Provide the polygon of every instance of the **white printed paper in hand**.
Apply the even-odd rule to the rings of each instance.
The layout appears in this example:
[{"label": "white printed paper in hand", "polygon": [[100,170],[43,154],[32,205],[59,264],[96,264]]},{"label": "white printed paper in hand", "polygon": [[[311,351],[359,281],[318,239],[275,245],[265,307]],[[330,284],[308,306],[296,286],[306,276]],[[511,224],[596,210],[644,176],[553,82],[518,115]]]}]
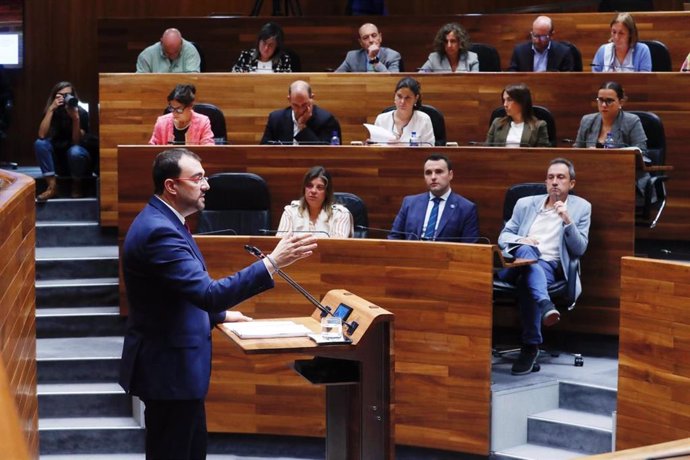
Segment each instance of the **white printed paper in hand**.
[{"label": "white printed paper in hand", "polygon": [[369,133],[369,141],[376,143],[394,143],[398,141],[395,135],[390,131],[384,128],[371,124],[365,123],[364,126],[368,129]]},{"label": "white printed paper in hand", "polygon": [[242,339],[263,338],[301,337],[305,337],[312,331],[305,326],[291,321],[248,321],[250,322],[227,323],[223,324],[223,327],[232,332]]}]

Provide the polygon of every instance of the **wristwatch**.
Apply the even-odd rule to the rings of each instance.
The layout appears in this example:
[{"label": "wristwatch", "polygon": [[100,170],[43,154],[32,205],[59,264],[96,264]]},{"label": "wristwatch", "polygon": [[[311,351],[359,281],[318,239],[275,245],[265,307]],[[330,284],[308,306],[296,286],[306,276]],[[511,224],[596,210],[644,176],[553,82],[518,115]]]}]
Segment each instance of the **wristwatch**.
[{"label": "wristwatch", "polygon": [[380,62],[379,58],[378,56],[373,59],[369,59],[369,63],[372,64],[376,64]]}]

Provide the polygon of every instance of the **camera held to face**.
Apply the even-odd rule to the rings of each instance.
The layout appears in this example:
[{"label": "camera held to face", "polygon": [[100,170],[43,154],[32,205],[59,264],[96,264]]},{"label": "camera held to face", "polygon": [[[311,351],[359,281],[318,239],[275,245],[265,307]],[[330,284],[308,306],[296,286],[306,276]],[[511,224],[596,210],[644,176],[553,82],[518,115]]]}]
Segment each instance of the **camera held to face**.
[{"label": "camera held to face", "polygon": [[77,107],[79,102],[78,98],[70,94],[66,94],[64,97],[64,103],[65,107],[75,108]]}]

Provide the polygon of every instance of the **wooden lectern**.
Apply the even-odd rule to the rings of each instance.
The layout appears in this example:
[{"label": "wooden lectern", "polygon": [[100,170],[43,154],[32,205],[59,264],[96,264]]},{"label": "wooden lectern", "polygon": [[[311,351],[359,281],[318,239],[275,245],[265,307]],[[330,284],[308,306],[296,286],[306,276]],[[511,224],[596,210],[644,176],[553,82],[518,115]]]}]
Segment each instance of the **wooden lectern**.
[{"label": "wooden lectern", "polygon": [[[229,324],[219,325],[220,329],[247,354],[296,352],[314,355],[312,359],[295,361],[293,366],[296,371],[312,383],[326,386],[326,460],[377,460],[394,458],[394,429],[391,391],[394,363],[392,332],[393,314],[345,290],[330,290],[323,299],[321,304],[343,318],[343,334],[351,343],[318,344],[308,337],[242,339],[229,330]],[[316,334],[321,332],[321,317],[326,315],[317,308],[310,317],[282,318],[305,326]]]}]

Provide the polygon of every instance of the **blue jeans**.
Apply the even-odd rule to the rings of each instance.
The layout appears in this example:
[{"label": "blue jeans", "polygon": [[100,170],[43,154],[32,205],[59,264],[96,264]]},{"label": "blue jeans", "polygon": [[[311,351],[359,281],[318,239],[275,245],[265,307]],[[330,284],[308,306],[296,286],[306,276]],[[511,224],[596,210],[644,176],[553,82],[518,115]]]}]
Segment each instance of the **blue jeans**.
[{"label": "blue jeans", "polygon": [[499,279],[517,285],[518,299],[523,330],[522,339],[524,344],[537,345],[542,343],[541,324],[542,312],[538,302],[542,300],[549,300],[548,286],[558,279],[563,276],[558,261],[547,261],[539,259],[540,253],[537,248],[523,244],[515,250],[515,258],[537,259],[537,263],[521,267],[500,270],[498,274]]},{"label": "blue jeans", "polygon": [[[34,144],[35,154],[41,170],[44,176],[51,176],[56,174],[56,171],[63,175],[69,175],[75,178],[80,178],[87,177],[91,171],[91,159],[87,150],[80,145],[73,145],[64,152],[57,151],[56,153],[50,139],[37,139]],[[56,162],[59,167],[56,169]]]}]

